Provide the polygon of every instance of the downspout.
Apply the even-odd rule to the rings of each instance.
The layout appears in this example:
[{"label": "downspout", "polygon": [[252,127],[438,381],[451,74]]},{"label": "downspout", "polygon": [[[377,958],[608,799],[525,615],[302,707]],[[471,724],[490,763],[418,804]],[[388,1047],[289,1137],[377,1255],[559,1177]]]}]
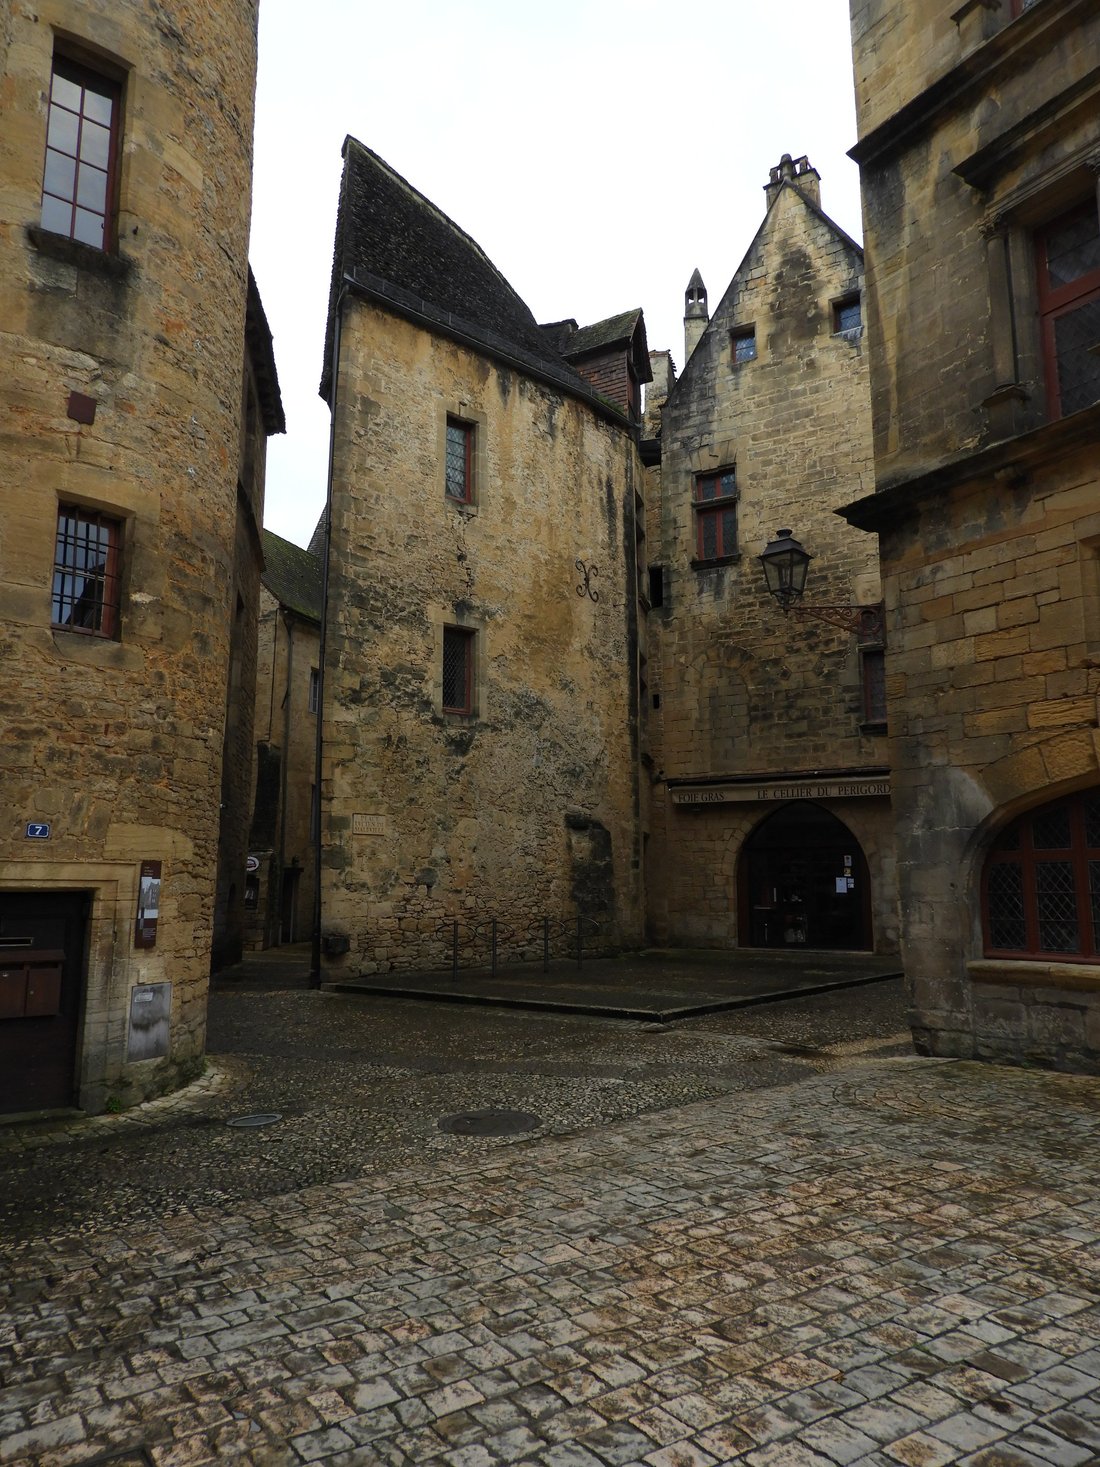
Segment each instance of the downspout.
[{"label": "downspout", "polygon": [[[290,615],[284,611],[280,614],[286,623],[287,651],[287,664],[286,687],[284,700],[280,779],[280,823],[278,837],[279,896],[278,911],[278,944],[281,944],[285,918],[283,907],[285,890],[288,771],[291,731],[291,713],[294,684],[294,649],[293,626]],[[290,941],[294,940],[292,923]]]},{"label": "downspout", "polygon": [[322,565],[322,601],[318,661],[317,715],[315,741],[314,784],[315,795],[310,817],[314,820],[313,841],[314,879],[310,987],[318,990],[321,985],[322,857],[321,817],[322,795],[323,739],[332,521],[333,478],[343,306],[349,289],[355,283],[353,277],[344,274],[334,305],[333,334],[330,391],[330,418],[323,560]]}]

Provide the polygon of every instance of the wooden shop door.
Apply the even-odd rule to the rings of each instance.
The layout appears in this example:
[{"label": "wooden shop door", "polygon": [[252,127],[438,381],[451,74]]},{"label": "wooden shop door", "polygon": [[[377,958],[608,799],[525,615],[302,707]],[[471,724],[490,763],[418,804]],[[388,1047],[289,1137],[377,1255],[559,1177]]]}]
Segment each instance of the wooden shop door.
[{"label": "wooden shop door", "polygon": [[0,891],[0,1114],[72,1106],[76,1093],[77,1050],[81,1019],[86,938],[91,896],[85,892]]}]

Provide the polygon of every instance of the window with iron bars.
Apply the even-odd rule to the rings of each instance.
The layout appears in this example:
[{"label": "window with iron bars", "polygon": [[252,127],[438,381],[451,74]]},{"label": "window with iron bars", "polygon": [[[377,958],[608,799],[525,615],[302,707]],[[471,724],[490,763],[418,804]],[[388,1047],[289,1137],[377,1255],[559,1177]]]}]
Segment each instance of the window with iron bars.
[{"label": "window with iron bars", "polygon": [[52,586],[52,624],[58,628],[109,637],[118,636],[121,597],[121,576],[120,572],[122,529],[120,521],[96,512],[68,505],[59,505]]}]

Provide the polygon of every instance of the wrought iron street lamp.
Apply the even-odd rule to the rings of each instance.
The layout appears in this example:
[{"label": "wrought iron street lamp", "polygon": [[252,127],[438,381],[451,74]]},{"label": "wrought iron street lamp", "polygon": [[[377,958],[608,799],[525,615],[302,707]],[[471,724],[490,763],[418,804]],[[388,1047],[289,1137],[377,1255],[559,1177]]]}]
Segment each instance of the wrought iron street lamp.
[{"label": "wrought iron street lamp", "polygon": [[814,619],[826,622],[856,635],[862,643],[882,644],[885,639],[885,627],[882,604],[868,605],[831,605],[803,602],[803,597],[811,556],[793,535],[791,529],[779,529],[759,557],[768,591],[777,601],[786,616],[793,610],[799,620]]}]

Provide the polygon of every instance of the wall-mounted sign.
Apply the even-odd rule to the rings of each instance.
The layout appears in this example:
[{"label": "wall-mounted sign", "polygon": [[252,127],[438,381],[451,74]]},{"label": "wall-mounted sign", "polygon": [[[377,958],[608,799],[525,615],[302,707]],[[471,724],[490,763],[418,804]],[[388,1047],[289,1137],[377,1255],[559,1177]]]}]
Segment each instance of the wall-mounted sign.
[{"label": "wall-mounted sign", "polygon": [[260,866],[260,862],[259,857],[252,855],[248,855],[246,859],[246,871],[251,873],[259,870]]},{"label": "wall-mounted sign", "polygon": [[387,832],[387,817],[383,814],[354,813],[352,819],[352,835],[375,836],[384,836]]},{"label": "wall-mounted sign", "polygon": [[135,925],[135,948],[150,949],[155,946],[159,911],[162,863],[158,861],[146,861],[141,864],[139,882],[138,907]]},{"label": "wall-mounted sign", "polygon": [[134,986],[131,990],[131,999],[127,1048],[127,1060],[134,1061],[162,1058],[169,1053],[171,1001],[172,986],[169,981],[155,984]]},{"label": "wall-mounted sign", "polygon": [[49,823],[32,822],[28,822],[25,831],[25,839],[50,839],[51,827]]},{"label": "wall-mounted sign", "polygon": [[705,789],[693,788],[674,788],[671,792],[672,803],[679,806],[701,806],[730,803],[785,802],[789,801],[864,798],[887,798],[890,794],[889,779],[870,778],[865,780],[841,779],[792,781],[788,783],[750,782],[723,785]]}]

